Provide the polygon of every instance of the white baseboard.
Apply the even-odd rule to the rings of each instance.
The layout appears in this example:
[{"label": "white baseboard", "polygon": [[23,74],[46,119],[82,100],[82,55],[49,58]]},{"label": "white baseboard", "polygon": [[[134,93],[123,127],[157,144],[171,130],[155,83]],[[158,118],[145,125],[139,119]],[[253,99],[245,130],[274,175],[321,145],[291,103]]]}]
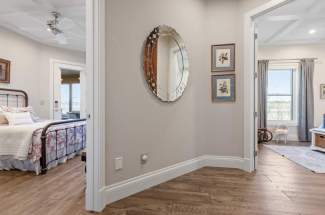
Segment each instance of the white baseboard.
[{"label": "white baseboard", "polygon": [[249,171],[250,167],[249,166],[249,159],[242,158],[238,157],[220,156],[216,156],[206,155],[204,156],[205,160],[205,166],[210,167],[216,167],[231,168],[240,169],[245,171]]},{"label": "white baseboard", "polygon": [[102,196],[103,201],[107,204],[112,203],[124,198],[165,182],[185,174],[199,169],[203,167],[215,167],[234,168],[241,169],[247,171],[249,170],[249,160],[247,159],[236,157],[228,157],[220,156],[204,155],[187,161],[181,162],[171,166],[151,172],[117,183],[107,186],[101,190]]}]

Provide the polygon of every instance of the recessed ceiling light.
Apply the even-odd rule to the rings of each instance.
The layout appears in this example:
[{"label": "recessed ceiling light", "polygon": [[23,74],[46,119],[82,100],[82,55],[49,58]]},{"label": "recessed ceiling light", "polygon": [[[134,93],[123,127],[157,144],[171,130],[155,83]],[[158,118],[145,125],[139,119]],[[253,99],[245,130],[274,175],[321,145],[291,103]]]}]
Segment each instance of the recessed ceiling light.
[{"label": "recessed ceiling light", "polygon": [[315,29],[311,29],[310,31],[309,29],[309,34],[315,34],[316,32],[316,30]]}]

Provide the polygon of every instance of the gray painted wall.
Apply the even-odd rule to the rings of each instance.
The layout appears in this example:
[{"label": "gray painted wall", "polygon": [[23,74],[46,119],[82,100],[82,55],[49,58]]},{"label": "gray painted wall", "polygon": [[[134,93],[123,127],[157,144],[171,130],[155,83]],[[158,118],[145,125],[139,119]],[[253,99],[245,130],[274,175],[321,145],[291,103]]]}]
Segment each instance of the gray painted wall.
[{"label": "gray painted wall", "polygon": [[[107,6],[107,32],[108,36],[107,57],[108,68],[107,73],[107,105],[108,109],[107,120],[108,124],[107,129],[107,185],[111,184],[205,154],[209,154],[225,156],[243,156],[243,94],[242,65],[242,28],[244,12],[268,0],[139,0],[135,1],[127,0],[109,0]],[[172,104],[164,104],[157,100],[149,90],[143,76],[141,55],[144,41],[153,28],[161,24],[173,26],[183,38],[189,52],[190,64],[190,78],[186,91],[180,100]],[[211,103],[210,54],[211,44],[237,43],[237,102],[228,104],[215,104]],[[121,156],[124,158],[124,168],[119,171],[114,171],[114,158]],[[149,153],[149,162],[143,166],[140,162],[141,153]]]}]

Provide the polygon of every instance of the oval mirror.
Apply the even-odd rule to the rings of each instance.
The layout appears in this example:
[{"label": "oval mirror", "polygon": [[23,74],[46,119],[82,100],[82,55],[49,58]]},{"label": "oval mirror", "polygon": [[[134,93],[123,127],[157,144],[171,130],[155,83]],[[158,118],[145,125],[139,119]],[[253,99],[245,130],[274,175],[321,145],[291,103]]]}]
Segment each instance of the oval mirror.
[{"label": "oval mirror", "polygon": [[187,85],[189,73],[189,64],[188,55],[182,39],[178,33],[172,28],[168,26],[158,26],[151,32],[146,41],[144,53],[144,68],[145,78],[152,92],[162,101],[167,102],[171,102],[175,101],[181,97]]}]

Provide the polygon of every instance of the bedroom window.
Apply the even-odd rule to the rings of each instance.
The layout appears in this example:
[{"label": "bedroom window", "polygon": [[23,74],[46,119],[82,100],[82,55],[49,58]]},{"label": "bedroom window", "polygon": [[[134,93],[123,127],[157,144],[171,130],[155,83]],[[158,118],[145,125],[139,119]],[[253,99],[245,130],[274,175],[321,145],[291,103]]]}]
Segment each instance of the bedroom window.
[{"label": "bedroom window", "polygon": [[298,80],[297,75],[297,71],[296,67],[292,66],[284,67],[285,66],[280,67],[270,66],[268,73],[268,84],[267,107],[267,119],[270,124],[277,124],[281,123],[290,124],[297,124],[297,82]]},{"label": "bedroom window", "polygon": [[63,114],[65,114],[69,112],[70,110],[70,84],[62,84],[61,87],[61,109],[63,110],[61,110]]},{"label": "bedroom window", "polygon": [[72,84],[72,89],[71,98],[72,102],[71,111],[74,112],[80,112],[80,94],[81,96],[80,89],[80,85],[79,83],[77,84]]},{"label": "bedroom window", "polygon": [[62,113],[65,114],[73,112],[80,112],[80,84],[78,83],[70,83],[68,84],[61,84],[61,105]]}]

